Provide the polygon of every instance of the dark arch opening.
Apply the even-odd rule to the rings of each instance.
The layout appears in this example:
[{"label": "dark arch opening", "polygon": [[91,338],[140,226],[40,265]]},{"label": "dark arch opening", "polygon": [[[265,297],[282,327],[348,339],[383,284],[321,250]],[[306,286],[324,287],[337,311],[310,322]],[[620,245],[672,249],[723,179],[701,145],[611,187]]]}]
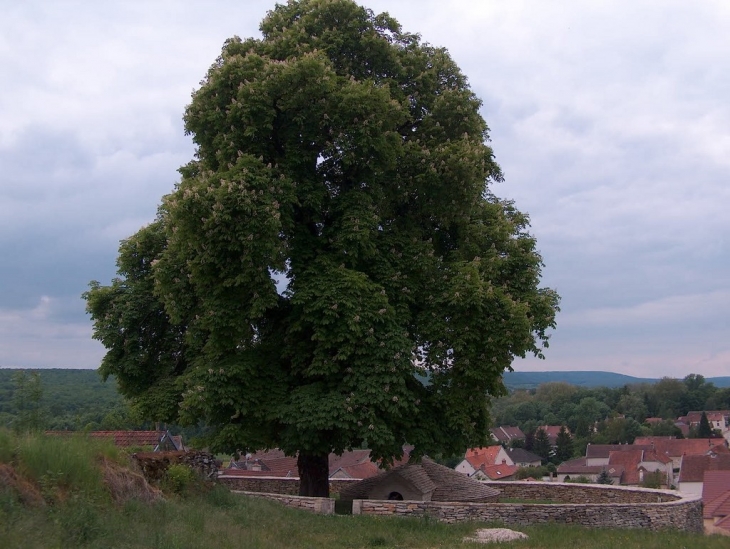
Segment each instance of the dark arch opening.
[{"label": "dark arch opening", "polygon": [[401,501],[404,499],[402,495],[398,492],[394,491],[388,495],[388,500],[394,500]]}]

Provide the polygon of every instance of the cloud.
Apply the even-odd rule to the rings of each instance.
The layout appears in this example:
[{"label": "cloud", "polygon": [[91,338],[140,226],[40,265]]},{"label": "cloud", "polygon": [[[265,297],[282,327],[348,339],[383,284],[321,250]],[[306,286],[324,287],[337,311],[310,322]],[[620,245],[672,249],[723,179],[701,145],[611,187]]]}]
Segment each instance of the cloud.
[{"label": "cloud", "polygon": [[103,347],[97,342],[91,339],[91,326],[78,315],[78,310],[69,315],[70,309],[84,309],[79,298],[77,306],[64,299],[42,296],[32,307],[15,309],[0,308],[0,367],[41,368],[97,368],[103,354]]},{"label": "cloud", "polygon": [[[521,361],[520,368],[545,369],[586,366],[648,376],[696,367],[703,375],[726,364],[728,324],[723,315],[728,306],[730,170],[730,61],[726,56],[730,5],[719,0],[696,3],[648,0],[579,2],[376,0],[362,2],[376,12],[388,11],[410,32],[420,32],[425,41],[448,49],[484,103],[482,112],[491,129],[493,149],[507,179],[492,189],[528,213],[545,263],[544,280],[563,296],[562,309],[546,362]],[[171,191],[178,178],[176,168],[192,159],[195,147],[183,131],[182,111],[227,37],[258,35],[258,24],[274,0],[162,2],[41,2],[37,0],[6,5],[0,25],[0,122],[0,255],[0,365],[27,363],[96,365],[104,350],[90,338],[91,326],[79,297],[92,278],[107,283],[114,274],[118,242],[152,220],[162,196]]]}]

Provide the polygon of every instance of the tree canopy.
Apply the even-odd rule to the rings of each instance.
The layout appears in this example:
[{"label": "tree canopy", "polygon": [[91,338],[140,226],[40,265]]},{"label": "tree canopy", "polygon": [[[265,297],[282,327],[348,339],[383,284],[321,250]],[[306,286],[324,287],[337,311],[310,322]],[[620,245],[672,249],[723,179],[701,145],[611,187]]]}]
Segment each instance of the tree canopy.
[{"label": "tree canopy", "polygon": [[85,296],[96,336],[108,349],[100,370],[117,378],[120,390],[159,420],[208,423],[213,429],[212,448],[231,451],[277,446],[289,453],[318,458],[366,444],[374,456],[387,462],[401,456],[404,443],[414,445],[414,453],[456,453],[488,442],[488,396],[504,394],[501,375],[516,356],[541,355],[557,312],[558,294],[539,285],[542,264],[525,215],[490,191],[490,184],[503,178],[488,142],[488,127],[479,113],[481,103],[446,50],[423,43],[418,35],[406,33],[388,14],[377,15],[349,0],[302,0],[276,6],[261,23],[262,39],[229,39],[192,98],[183,118],[197,148],[195,158],[180,169],[181,179],[173,192],[164,198],[156,221],[121,243],[118,276],[108,287],[94,282]]}]

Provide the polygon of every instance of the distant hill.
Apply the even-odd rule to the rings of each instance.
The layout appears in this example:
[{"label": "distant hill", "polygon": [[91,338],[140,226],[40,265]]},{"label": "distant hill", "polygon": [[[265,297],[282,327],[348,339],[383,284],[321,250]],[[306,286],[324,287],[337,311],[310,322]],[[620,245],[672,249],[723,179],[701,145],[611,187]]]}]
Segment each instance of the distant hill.
[{"label": "distant hill", "polygon": [[[543,383],[554,382],[563,382],[582,387],[606,387],[613,388],[632,384],[647,383],[651,384],[656,383],[659,379],[651,378],[641,378],[605,371],[546,371],[542,372],[506,372],[503,377],[504,382],[508,389],[532,389]],[[715,377],[705,379],[719,388],[730,387],[730,377]]]}]

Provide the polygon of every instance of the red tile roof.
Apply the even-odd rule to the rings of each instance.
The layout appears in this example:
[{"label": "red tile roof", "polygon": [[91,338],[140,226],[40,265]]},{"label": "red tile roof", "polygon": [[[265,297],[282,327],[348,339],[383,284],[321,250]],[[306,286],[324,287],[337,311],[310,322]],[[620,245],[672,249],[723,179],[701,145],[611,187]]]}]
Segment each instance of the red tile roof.
[{"label": "red tile roof", "polygon": [[497,464],[498,465],[484,466],[480,469],[486,476],[492,480],[498,480],[508,478],[513,476],[517,471],[518,467],[513,465]]},{"label": "red tile roof", "polygon": [[332,476],[339,472],[339,474],[350,478],[363,480],[380,474],[384,471],[371,461],[368,462],[359,464],[351,465],[334,469],[330,469],[330,475]]},{"label": "red tile roof", "polygon": [[645,446],[641,446],[625,444],[589,444],[586,448],[586,458],[608,458],[611,452],[617,451],[643,449],[644,450],[650,450],[651,446],[647,445]]},{"label": "red tile roof", "polygon": [[504,449],[498,445],[497,446],[493,446],[467,449],[465,458],[474,469],[479,469],[485,466],[490,466],[495,465],[498,453]]},{"label": "red tile roof", "polygon": [[643,450],[638,449],[636,450],[623,450],[611,452],[609,456],[609,463],[607,467],[624,467],[624,473],[621,479],[621,484],[630,485],[638,485],[640,482],[640,477],[639,464],[641,463],[644,452]]},{"label": "red tile roof", "polygon": [[702,497],[703,505],[703,518],[726,517],[730,515],[730,470],[713,470],[704,472]]},{"label": "red tile roof", "polygon": [[[87,433],[90,438],[105,439],[111,439],[117,447],[144,446],[157,446],[166,431],[161,431],[153,430],[151,431],[92,431]],[[46,435],[61,436],[70,436],[80,433],[72,431],[46,431]]]},{"label": "red tile roof", "polygon": [[519,427],[513,426],[500,426],[490,430],[491,434],[500,442],[507,443],[513,440],[525,440],[526,436]]},{"label": "red tile roof", "polygon": [[664,454],[670,457],[679,457],[683,455],[700,455],[705,454],[715,446],[722,443],[722,439],[709,439],[705,438],[697,439],[678,439],[671,437],[637,437],[634,442],[634,445],[652,445],[657,453]]},{"label": "red tile roof", "polygon": [[704,475],[708,471],[726,471],[730,470],[730,454],[722,453],[714,456],[708,455],[685,455],[682,459],[679,477],[679,482],[703,482]]},{"label": "red tile roof", "polygon": [[651,450],[643,450],[643,457],[642,461],[647,462],[657,462],[661,463],[665,465],[672,463],[672,459],[668,455],[660,454],[655,451]]}]

